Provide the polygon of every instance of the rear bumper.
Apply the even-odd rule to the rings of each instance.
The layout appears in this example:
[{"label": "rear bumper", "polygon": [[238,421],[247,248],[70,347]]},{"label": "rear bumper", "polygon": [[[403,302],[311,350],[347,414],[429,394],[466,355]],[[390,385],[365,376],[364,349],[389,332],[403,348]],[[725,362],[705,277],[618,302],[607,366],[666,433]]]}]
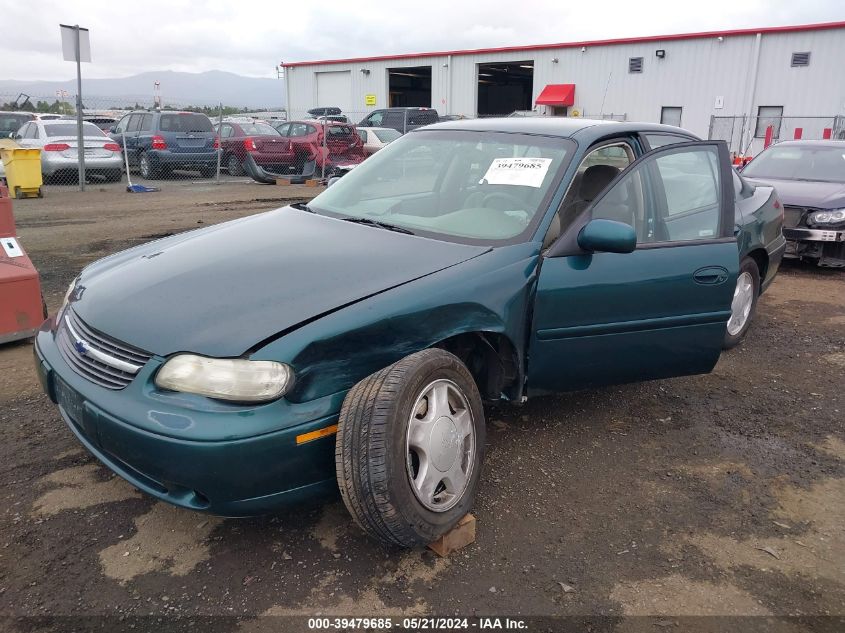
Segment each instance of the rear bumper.
[{"label": "rear bumper", "polygon": [[166,150],[149,150],[147,153],[151,163],[155,166],[185,166],[216,167],[217,163],[217,151],[179,152],[174,152]]},{"label": "rear bumper", "polygon": [[[60,171],[70,170],[74,170],[78,169],[78,161],[77,157],[50,156],[50,152],[42,152],[42,173],[45,175],[52,175]],[[84,163],[87,172],[101,170],[121,170],[123,167],[123,160],[121,154],[117,154],[111,157],[85,157]]]},{"label": "rear bumper", "polygon": [[250,154],[257,165],[264,167],[283,166],[292,166],[295,162],[296,158],[294,154],[290,153],[274,153],[250,152]]},{"label": "rear bumper", "polygon": [[[330,436],[297,445],[296,436],[337,423],[337,413],[314,416],[313,404],[290,416],[292,425],[283,429],[231,440],[231,429],[242,423],[242,417],[235,413],[201,412],[178,406],[164,406],[160,399],[152,400],[136,382],[148,382],[152,376],[138,375],[133,383],[121,391],[110,392],[86,380],[69,368],[56,347],[48,324],[37,335],[34,349],[36,370],[43,389],[57,406],[63,420],[87,450],[112,471],[146,493],[177,506],[224,516],[247,516],[271,512],[292,504],[331,493],[336,490],[334,471],[334,437]],[[195,425],[212,425],[225,430],[218,440],[199,440],[153,432],[139,423],[153,413],[160,419],[192,419]],[[253,415],[266,415],[268,423],[277,422],[276,414],[255,409]],[[67,397],[59,392],[75,394],[74,406],[62,406]],[[180,430],[177,426],[165,430],[174,434]]]}]

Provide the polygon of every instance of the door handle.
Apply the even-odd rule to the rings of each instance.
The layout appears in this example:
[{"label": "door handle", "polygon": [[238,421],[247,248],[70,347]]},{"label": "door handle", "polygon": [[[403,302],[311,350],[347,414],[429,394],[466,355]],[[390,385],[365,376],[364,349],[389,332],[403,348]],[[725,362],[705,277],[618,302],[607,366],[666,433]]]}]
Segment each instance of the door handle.
[{"label": "door handle", "polygon": [[703,285],[718,285],[724,283],[729,278],[729,274],[726,268],[719,266],[707,266],[694,271],[693,278],[696,283]]}]

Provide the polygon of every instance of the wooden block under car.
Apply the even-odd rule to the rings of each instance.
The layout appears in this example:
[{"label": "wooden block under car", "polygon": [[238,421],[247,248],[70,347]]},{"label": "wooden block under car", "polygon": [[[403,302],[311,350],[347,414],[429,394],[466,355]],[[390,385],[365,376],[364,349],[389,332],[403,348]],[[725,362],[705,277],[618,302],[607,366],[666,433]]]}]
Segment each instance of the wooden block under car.
[{"label": "wooden block under car", "polygon": [[435,541],[429,544],[428,547],[441,557],[449,556],[452,552],[459,550],[475,541],[476,535],[476,518],[471,514],[467,514],[458,522],[454,528]]},{"label": "wooden block under car", "polygon": [[305,181],[305,185],[309,187],[316,187],[320,185],[320,180],[316,179],[309,179]]},{"label": "wooden block under car", "polygon": [[282,186],[291,184],[290,179],[284,178],[277,178],[275,182],[276,185],[280,185]]}]

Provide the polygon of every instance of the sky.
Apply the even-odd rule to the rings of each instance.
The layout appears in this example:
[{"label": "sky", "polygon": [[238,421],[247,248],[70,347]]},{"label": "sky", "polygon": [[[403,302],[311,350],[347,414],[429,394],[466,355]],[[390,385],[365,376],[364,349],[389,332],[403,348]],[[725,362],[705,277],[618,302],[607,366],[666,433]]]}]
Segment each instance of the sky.
[{"label": "sky", "polygon": [[403,53],[548,43],[845,20],[844,0],[709,0],[705,2],[650,0],[602,0],[595,2],[556,0],[488,0],[484,2],[427,0],[396,2],[353,0],[327,2],[293,2],[256,3],[224,1],[146,0],[142,2],[59,0],[36,0],[35,5],[17,0],[0,0],[3,27],[0,39],[0,79],[63,80],[76,75],[72,63],[62,61],[59,22],[89,28],[93,62],[84,66],[84,76],[94,78],[122,77],[149,71],[171,70],[193,72],[223,70],[254,77],[276,77],[275,67],[284,62]]}]

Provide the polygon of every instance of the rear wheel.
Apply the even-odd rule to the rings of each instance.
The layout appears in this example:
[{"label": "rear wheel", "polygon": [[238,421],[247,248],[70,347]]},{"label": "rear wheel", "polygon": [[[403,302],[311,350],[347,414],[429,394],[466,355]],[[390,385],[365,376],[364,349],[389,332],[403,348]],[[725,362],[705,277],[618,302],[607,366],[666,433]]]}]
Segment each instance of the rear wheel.
[{"label": "rear wheel", "polygon": [[161,170],[153,165],[149,157],[145,151],[139,158],[139,171],[141,176],[146,179],[155,179],[161,176]]},{"label": "rear wheel", "polygon": [[728,321],[723,345],[723,349],[731,349],[740,343],[747,333],[753,319],[760,287],[760,279],[758,266],[752,258],[746,257],[741,262],[731,305],[731,314]]},{"label": "rear wheel", "polygon": [[242,176],[245,172],[242,164],[240,160],[234,154],[230,154],[227,160],[227,167],[228,173],[232,176]]},{"label": "rear wheel", "polygon": [[411,355],[360,382],[348,393],[341,410],[336,448],[336,472],[343,501],[355,520],[369,535],[387,544],[409,547],[430,543],[453,527],[472,507],[480,475],[484,452],[485,427],[481,398],[471,374],[457,357],[441,349],[429,349]]}]

